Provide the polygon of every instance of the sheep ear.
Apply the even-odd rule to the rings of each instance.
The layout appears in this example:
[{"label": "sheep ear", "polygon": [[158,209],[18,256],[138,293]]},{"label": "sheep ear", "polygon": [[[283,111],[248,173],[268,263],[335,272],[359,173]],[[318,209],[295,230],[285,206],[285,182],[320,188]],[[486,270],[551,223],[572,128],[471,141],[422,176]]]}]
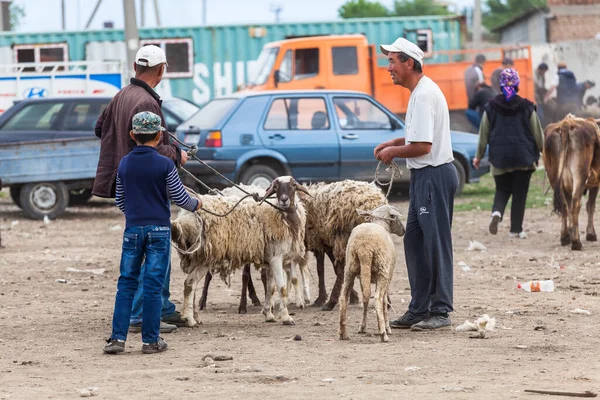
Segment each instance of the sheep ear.
[{"label": "sheep ear", "polygon": [[369,216],[372,214],[368,211],[360,210],[361,209],[356,209],[356,210],[358,214],[358,215],[363,216]]},{"label": "sheep ear", "polygon": [[276,191],[276,180],[273,180],[273,181],[269,187],[266,191],[261,203],[270,196]]},{"label": "sheep ear", "polygon": [[390,207],[390,215],[398,217],[401,217],[401,213],[394,207]]}]

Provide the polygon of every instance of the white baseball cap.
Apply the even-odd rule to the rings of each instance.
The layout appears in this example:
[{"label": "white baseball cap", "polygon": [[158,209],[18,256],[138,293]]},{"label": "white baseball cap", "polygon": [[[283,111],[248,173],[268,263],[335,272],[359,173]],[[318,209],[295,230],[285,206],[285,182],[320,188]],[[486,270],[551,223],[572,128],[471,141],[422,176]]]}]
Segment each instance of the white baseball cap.
[{"label": "white baseball cap", "polygon": [[168,66],[165,53],[161,48],[155,45],[147,45],[140,48],[136,54],[135,62],[139,65],[143,66],[152,67],[164,63]]},{"label": "white baseball cap", "polygon": [[417,61],[423,66],[423,61],[424,55],[423,51],[415,44],[409,41],[404,38],[400,37],[395,42],[390,45],[380,45],[381,52],[387,56],[391,52],[401,52],[412,58]]}]

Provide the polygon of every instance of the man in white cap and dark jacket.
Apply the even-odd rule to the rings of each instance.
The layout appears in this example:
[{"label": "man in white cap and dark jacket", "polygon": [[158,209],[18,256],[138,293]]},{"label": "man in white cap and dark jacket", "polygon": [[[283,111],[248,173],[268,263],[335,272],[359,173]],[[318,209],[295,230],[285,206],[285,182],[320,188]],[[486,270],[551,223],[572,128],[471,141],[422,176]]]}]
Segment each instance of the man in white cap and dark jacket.
[{"label": "man in white cap and dark jacket", "polygon": [[402,317],[390,322],[392,328],[410,328],[416,331],[446,328],[452,326],[449,314],[453,309],[453,254],[451,232],[454,196],[458,185],[457,172],[453,164],[448,106],[445,97],[437,84],[422,73],[423,51],[413,43],[403,38],[398,38],[392,45],[380,45],[382,53],[388,56],[389,65],[388,70],[394,83],[411,91],[406,117],[405,137],[397,138],[381,144],[375,148],[374,154],[377,159],[389,165],[395,158],[404,158],[411,172],[410,185],[410,199],[404,241],[405,255],[411,292],[411,300],[408,310]]},{"label": "man in white cap and dark jacket", "polygon": [[[98,197],[114,198],[117,171],[121,159],[133,150],[135,143],[129,135],[132,129],[133,116],[144,111],[150,112],[160,116],[164,128],[165,124],[161,108],[162,101],[154,89],[161,81],[167,66],[166,54],[160,47],[153,45],[140,47],[137,53],[134,65],[135,78],[131,78],[130,83],[116,94],[97,120],[95,131],[96,136],[101,139],[100,155],[92,193]],[[184,325],[179,312],[175,311],[175,305],[169,300],[170,270],[169,266],[162,293],[162,320],[160,328],[161,333],[171,332]],[[165,134],[156,148],[158,153],[171,159],[177,167],[184,164],[187,159],[187,153],[169,142],[169,135]],[[141,284],[134,297],[130,328],[130,332],[141,332],[143,295]],[[143,279],[143,268],[139,281]]]}]

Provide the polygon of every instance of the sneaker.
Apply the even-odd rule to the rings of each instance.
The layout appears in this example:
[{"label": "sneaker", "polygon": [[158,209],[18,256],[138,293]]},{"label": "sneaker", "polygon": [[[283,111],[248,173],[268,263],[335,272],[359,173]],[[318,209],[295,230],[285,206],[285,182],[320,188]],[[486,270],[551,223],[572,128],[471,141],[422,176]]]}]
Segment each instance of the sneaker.
[{"label": "sneaker", "polygon": [[124,347],[125,343],[126,342],[121,340],[110,338],[106,340],[107,344],[104,346],[103,351],[106,354],[116,354],[124,352]]},{"label": "sneaker", "polygon": [[187,322],[181,318],[181,313],[177,311],[167,316],[161,318],[162,321],[168,324],[177,326],[178,327],[187,327]]},{"label": "sneaker", "polygon": [[[165,323],[161,321],[159,331],[161,333],[171,333],[177,330],[178,329],[176,325],[173,325]],[[131,323],[129,328],[129,332],[132,333],[140,333],[142,328],[142,323],[140,322],[138,323]]]},{"label": "sneaker", "polygon": [[390,327],[400,329],[409,329],[413,325],[422,321],[426,319],[427,315],[417,315],[411,312],[412,311],[407,311],[403,316],[395,320],[390,321]]},{"label": "sneaker", "polygon": [[159,337],[156,343],[144,343],[142,347],[142,352],[145,354],[152,354],[161,352],[166,351],[168,347],[166,342],[160,337]]},{"label": "sneaker", "polygon": [[509,238],[527,239],[527,234],[523,231],[522,231],[518,233],[512,232],[509,233]]},{"label": "sneaker", "polygon": [[492,214],[491,221],[489,226],[489,230],[490,234],[495,235],[497,234],[498,229],[498,225],[502,218],[502,214],[498,211],[494,211]]},{"label": "sneaker", "polygon": [[444,328],[449,328],[451,325],[451,320],[448,314],[430,314],[429,317],[418,323],[413,325],[411,328],[412,331],[417,331],[432,330]]}]

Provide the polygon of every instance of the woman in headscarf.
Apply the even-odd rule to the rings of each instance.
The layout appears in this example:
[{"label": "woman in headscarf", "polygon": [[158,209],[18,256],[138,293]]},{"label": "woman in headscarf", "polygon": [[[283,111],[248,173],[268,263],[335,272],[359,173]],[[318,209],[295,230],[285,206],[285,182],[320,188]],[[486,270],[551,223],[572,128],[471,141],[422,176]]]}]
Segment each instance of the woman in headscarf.
[{"label": "woman in headscarf", "polygon": [[494,178],[496,188],[489,231],[494,236],[498,230],[498,225],[503,219],[506,206],[512,195],[512,201],[509,237],[525,239],[527,236],[523,229],[523,222],[529,185],[532,174],[535,170],[543,147],[543,131],[534,104],[518,95],[520,81],[518,72],[514,69],[508,68],[502,71],[500,75],[500,85],[502,93],[491,100],[485,106],[479,133],[479,143],[476,156],[473,160],[473,167],[478,168],[489,144],[489,160],[491,164],[491,172]]}]

